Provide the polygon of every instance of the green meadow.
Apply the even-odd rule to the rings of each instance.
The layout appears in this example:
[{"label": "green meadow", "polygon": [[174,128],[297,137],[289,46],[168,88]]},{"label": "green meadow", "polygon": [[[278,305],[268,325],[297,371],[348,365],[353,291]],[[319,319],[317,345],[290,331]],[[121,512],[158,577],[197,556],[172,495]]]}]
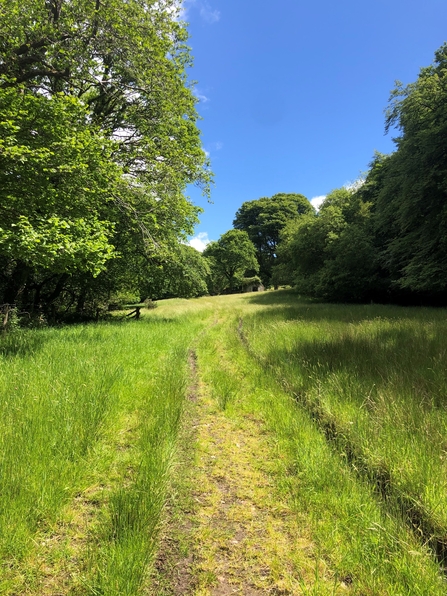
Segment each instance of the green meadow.
[{"label": "green meadow", "polygon": [[[444,572],[447,547],[447,374],[446,370],[447,326],[445,310],[371,305],[337,306],[303,301],[291,291],[163,301],[136,321],[123,320],[36,330],[15,330],[0,337],[0,594],[100,596],[180,593],[153,579],[163,534],[165,550],[177,520],[172,520],[172,502],[189,498],[176,488],[179,478],[194,477],[195,440],[185,440],[185,424],[200,425],[202,404],[199,394],[191,398],[191,382],[213,403],[219,416],[243,430],[247,420],[257,419],[271,462],[272,489],[290,509],[308,538],[307,554],[288,567],[291,588],[275,594],[438,595],[447,593]],[[208,582],[192,581],[189,593],[199,596],[213,593],[216,580],[210,573]],[[183,551],[193,547],[194,529],[185,544]],[[284,575],[279,564],[266,575]],[[181,459],[177,454],[186,450],[191,456]]]}]

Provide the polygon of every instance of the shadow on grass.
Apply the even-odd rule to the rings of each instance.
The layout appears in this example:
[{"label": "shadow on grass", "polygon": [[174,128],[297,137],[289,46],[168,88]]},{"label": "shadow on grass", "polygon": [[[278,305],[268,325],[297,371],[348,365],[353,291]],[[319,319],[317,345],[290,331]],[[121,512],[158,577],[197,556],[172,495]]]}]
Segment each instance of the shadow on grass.
[{"label": "shadow on grass", "polygon": [[[447,403],[447,371],[444,364],[447,357],[447,321],[445,309],[372,305],[339,305],[302,302],[298,296],[290,292],[271,292],[253,299],[254,304],[262,301],[269,306],[274,299],[275,305],[244,317],[244,327],[250,328],[254,322],[261,322],[262,328],[256,327],[261,338],[265,332],[268,345],[262,356],[263,362],[279,371],[288,366],[300,371],[299,375],[301,387],[296,391],[308,391],[317,381],[324,384],[327,377],[338,378],[342,381],[354,378],[356,385],[363,387],[363,399],[374,389],[374,393],[392,384],[395,391],[430,407],[444,407]],[[293,331],[276,325],[287,321],[294,324]],[[289,338],[285,348],[283,340]]]},{"label": "shadow on grass", "polygon": [[46,342],[46,337],[42,330],[18,330],[16,331],[3,333],[0,337],[0,356],[7,357],[22,357],[40,350]]},{"label": "shadow on grass", "polygon": [[[244,318],[247,330],[254,321],[263,325],[253,325],[253,333],[259,333],[252,345],[260,346],[255,355],[263,366],[270,368],[278,381],[284,385],[313,417],[326,437],[351,464],[355,471],[374,484],[387,503],[391,503],[407,522],[417,537],[430,547],[445,569],[447,562],[446,528],[437,519],[436,513],[421,505],[422,475],[415,474],[412,483],[400,482],[395,468],[391,469],[385,458],[370,456],[374,452],[375,432],[388,432],[391,427],[400,433],[399,425],[409,431],[412,441],[418,439],[422,445],[432,442],[435,448],[444,433],[445,411],[447,404],[447,371],[445,365],[447,358],[447,319],[445,310],[416,307],[309,304],[296,303],[293,308],[287,305],[291,297],[289,293],[282,304],[271,307]],[[352,407],[371,411],[370,423],[375,427],[364,445],[350,429],[344,418],[335,412],[349,412]],[[436,416],[425,418],[424,412],[436,411]],[[293,319],[294,325],[274,325]],[[388,441],[388,446],[399,439],[393,436]],[[250,330],[244,343],[250,344]],[[347,326],[330,324],[344,321]],[[433,475],[433,483],[437,482],[437,476]]]},{"label": "shadow on grass", "polygon": [[292,306],[298,303],[303,304],[307,304],[313,302],[309,299],[303,298],[293,289],[280,289],[278,290],[270,290],[263,292],[255,292],[251,293],[248,299],[250,303],[262,305],[281,305],[285,306],[288,305]]},{"label": "shadow on grass", "polygon": [[295,290],[280,290],[255,293],[249,296],[248,303],[272,308],[262,312],[263,319],[270,318],[273,322],[277,320],[299,320],[316,322],[321,321],[354,323],[365,320],[380,319],[400,320],[405,319],[410,320],[437,321],[446,320],[446,309],[429,307],[374,304],[339,304],[319,302],[312,299],[300,296]]}]

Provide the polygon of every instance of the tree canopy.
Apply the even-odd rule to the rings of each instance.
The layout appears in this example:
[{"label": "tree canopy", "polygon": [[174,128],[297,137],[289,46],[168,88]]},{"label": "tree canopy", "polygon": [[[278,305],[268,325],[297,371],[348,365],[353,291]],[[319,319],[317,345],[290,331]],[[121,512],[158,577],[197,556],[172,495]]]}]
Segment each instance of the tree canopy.
[{"label": "tree canopy", "polygon": [[159,264],[191,233],[199,211],[183,195],[187,184],[196,183],[208,194],[211,176],[197,126],[196,100],[185,76],[190,62],[185,26],[175,18],[179,4],[174,0],[91,1],[87,0],[0,0],[0,257],[3,264],[0,275],[0,302],[12,302],[34,309],[40,305],[48,311],[50,304],[62,299],[64,290],[82,307],[83,294],[110,294],[118,284],[137,284],[146,269]]},{"label": "tree canopy", "polygon": [[297,219],[303,215],[314,212],[313,207],[303,195],[280,193],[269,198],[265,197],[255,200],[244,202],[237,212],[233,224],[234,228],[246,232],[256,248],[261,277],[265,285],[269,285],[272,273],[272,268],[276,258],[276,254],[281,232],[290,221]]},{"label": "tree canopy", "polygon": [[255,275],[259,270],[259,266],[257,261],[255,248],[245,231],[233,229],[223,234],[218,240],[209,244],[204,251],[203,255],[208,260],[210,269],[209,288],[211,293],[219,294],[225,291],[233,292],[241,289],[247,275]]}]

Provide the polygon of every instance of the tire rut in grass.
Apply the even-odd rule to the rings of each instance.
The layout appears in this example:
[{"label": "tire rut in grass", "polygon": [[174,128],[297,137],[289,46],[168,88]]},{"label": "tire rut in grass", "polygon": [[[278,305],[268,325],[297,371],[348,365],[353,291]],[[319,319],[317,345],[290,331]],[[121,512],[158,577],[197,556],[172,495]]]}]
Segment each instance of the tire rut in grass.
[{"label": "tire rut in grass", "polygon": [[152,596],[227,596],[294,595],[302,594],[302,575],[314,573],[316,563],[313,544],[301,530],[298,519],[276,493],[272,457],[263,423],[250,414],[230,416],[219,407],[218,401],[203,383],[195,383],[199,373],[195,353],[189,355],[191,380],[180,443],[180,453],[167,514],[162,543],[148,594]]},{"label": "tire rut in grass", "polygon": [[187,390],[187,398],[179,431],[178,444],[175,461],[173,465],[172,473],[161,533],[159,550],[144,593],[150,596],[187,596],[193,593],[195,582],[192,572],[193,556],[190,542],[190,538],[193,527],[191,519],[193,508],[193,503],[191,493],[191,480],[189,471],[194,467],[194,448],[197,438],[197,403],[199,395],[197,356],[195,349],[191,349],[188,353],[189,383]]}]

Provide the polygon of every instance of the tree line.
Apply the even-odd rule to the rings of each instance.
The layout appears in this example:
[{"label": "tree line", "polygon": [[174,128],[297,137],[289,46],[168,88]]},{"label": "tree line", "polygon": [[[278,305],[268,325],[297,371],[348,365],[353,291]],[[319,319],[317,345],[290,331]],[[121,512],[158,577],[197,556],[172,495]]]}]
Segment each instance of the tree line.
[{"label": "tree line", "polygon": [[406,86],[398,84],[392,93],[386,118],[386,130],[397,130],[396,150],[389,155],[376,154],[365,177],[351,188],[340,188],[329,193],[318,212],[303,195],[282,193],[245,202],[236,213],[232,228],[200,253],[186,244],[201,211],[184,196],[187,184],[197,184],[208,195],[213,176],[200,142],[195,98],[185,72],[191,62],[185,25],[178,19],[178,0],[38,0],[0,0],[0,305],[10,305],[33,316],[56,320],[90,316],[114,300],[194,296],[240,291],[247,287],[293,285],[304,295],[331,301],[371,301],[445,304],[447,285],[447,209],[447,44],[436,52],[433,64],[421,70],[416,82]]},{"label": "tree line", "polygon": [[417,81],[406,86],[398,83],[392,92],[386,116],[386,131],[396,130],[395,151],[389,155],[376,153],[364,178],[351,186],[336,189],[327,195],[319,211],[315,211],[302,195],[278,195],[244,203],[237,213],[233,224],[236,229],[245,231],[255,246],[261,279],[265,285],[293,285],[301,294],[323,300],[345,302],[379,301],[396,303],[445,305],[447,301],[447,43],[436,51],[433,64],[421,69]]}]

